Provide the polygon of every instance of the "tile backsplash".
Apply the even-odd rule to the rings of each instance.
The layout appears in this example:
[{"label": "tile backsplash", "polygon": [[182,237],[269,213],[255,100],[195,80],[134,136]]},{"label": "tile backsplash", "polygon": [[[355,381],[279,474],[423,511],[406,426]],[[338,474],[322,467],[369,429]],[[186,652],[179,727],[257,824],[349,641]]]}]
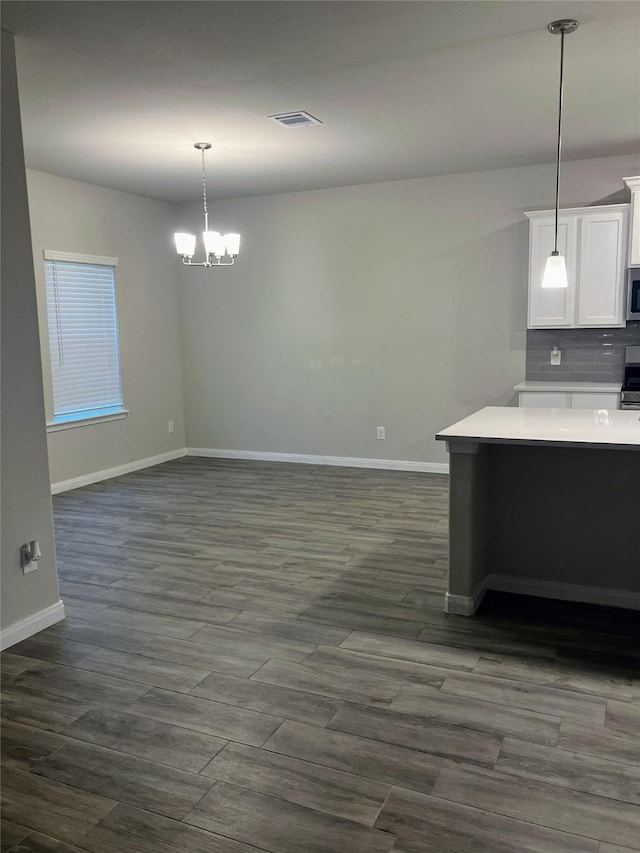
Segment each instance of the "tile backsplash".
[{"label": "tile backsplash", "polygon": [[[633,322],[623,328],[595,329],[555,329],[543,330],[531,329],[527,331],[526,363],[526,379],[530,381],[580,381],[623,382],[625,347],[629,345],[640,345],[640,322]],[[561,365],[550,365],[550,353],[554,346],[561,350]]]}]

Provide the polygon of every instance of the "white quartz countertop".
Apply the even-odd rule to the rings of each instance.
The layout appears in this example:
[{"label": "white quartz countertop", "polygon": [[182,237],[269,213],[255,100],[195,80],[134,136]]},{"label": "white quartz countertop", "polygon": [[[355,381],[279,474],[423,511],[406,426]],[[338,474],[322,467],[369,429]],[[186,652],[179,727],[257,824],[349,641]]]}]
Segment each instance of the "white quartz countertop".
[{"label": "white quartz countertop", "polygon": [[451,442],[508,443],[537,445],[635,449],[640,451],[640,411],[545,408],[487,407],[437,433],[436,439]]},{"label": "white quartz countertop", "polygon": [[581,392],[590,393],[619,393],[621,390],[621,383],[585,382],[541,381],[524,381],[513,387],[515,391],[534,391],[543,392],[556,391],[566,393],[577,393]]}]

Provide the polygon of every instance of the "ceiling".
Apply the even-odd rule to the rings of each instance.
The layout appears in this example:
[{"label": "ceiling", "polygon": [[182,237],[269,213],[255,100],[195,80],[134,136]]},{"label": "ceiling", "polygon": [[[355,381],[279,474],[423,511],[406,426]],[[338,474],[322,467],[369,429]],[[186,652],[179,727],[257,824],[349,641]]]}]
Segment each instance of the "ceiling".
[{"label": "ceiling", "polygon": [[[173,202],[196,200],[200,192],[199,154],[191,147],[196,140],[214,143],[207,162],[209,197],[234,197],[546,163],[554,161],[560,40],[545,31],[548,21],[571,15],[581,21],[578,31],[566,39],[564,156],[567,160],[638,152],[640,121],[640,6],[637,2],[556,0],[349,1],[187,0],[37,2],[2,2],[2,27],[15,33],[27,166],[38,170]],[[324,123],[309,129],[284,129],[268,119],[268,114],[305,109]]]}]

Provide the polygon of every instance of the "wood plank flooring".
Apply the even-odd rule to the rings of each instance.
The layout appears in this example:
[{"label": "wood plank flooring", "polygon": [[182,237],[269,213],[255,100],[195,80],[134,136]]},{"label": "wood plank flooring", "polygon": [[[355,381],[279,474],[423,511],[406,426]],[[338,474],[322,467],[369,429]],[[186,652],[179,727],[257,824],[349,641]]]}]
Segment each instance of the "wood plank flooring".
[{"label": "wood plank flooring", "polygon": [[637,613],[493,594],[474,618],[447,616],[442,610],[447,568],[447,480],[443,475],[187,458],[54,497],[60,587],[68,618],[2,654],[2,853],[415,853],[640,853],[640,627]]}]

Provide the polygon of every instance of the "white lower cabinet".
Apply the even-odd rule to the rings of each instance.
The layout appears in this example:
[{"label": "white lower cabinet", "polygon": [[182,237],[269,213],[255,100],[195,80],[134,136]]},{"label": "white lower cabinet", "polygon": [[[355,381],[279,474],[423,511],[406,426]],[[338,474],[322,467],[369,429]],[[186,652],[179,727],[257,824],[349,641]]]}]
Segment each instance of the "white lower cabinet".
[{"label": "white lower cabinet", "polygon": [[614,410],[619,408],[620,394],[615,392],[566,392],[544,391],[519,391],[519,406],[530,408],[555,408],[598,409]]},{"label": "white lower cabinet", "polygon": [[614,410],[619,408],[620,395],[616,393],[591,393],[582,392],[571,394],[571,408],[601,409]]},{"label": "white lower cabinet", "polygon": [[520,407],[539,408],[571,408],[571,394],[558,392],[520,392],[519,399],[519,403]]}]

